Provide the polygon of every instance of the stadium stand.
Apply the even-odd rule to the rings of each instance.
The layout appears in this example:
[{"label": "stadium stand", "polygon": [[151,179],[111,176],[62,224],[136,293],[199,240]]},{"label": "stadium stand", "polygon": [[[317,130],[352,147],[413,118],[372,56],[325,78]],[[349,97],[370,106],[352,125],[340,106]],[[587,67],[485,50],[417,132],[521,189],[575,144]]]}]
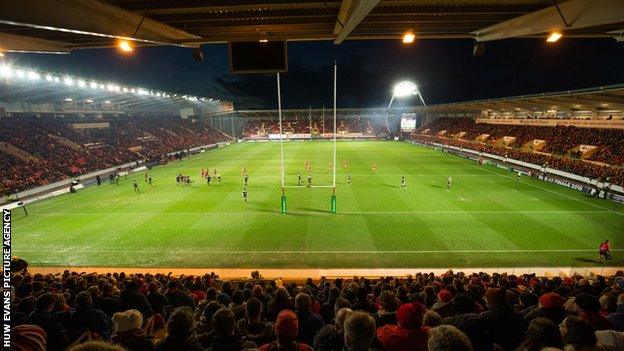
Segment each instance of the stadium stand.
[{"label": "stadium stand", "polygon": [[[365,135],[379,135],[387,133],[387,128],[382,125],[382,121],[358,117],[348,117],[337,115],[337,133],[361,133]],[[326,133],[333,132],[333,119],[328,117],[323,120],[314,117],[311,121],[306,117],[299,117],[297,118],[288,118],[283,120],[283,132],[289,134],[300,134],[307,133],[318,134],[323,133],[323,129]],[[279,133],[279,121],[275,118],[263,118],[261,119],[247,119],[242,135],[246,137]]]},{"label": "stadium stand", "polygon": [[[158,160],[166,154],[199,146],[228,141],[229,137],[213,128],[205,122],[172,117],[130,117],[124,118],[88,120],[69,118],[39,117],[27,115],[20,115],[7,118],[0,118],[0,164],[5,171],[0,176],[1,185],[0,194],[4,195],[94,171],[104,169],[139,160]],[[108,123],[108,127],[77,129],[71,125],[90,122]]]},{"label": "stadium stand", "polygon": [[[27,261],[14,257],[12,283],[15,289],[12,319],[14,350],[28,342],[32,350],[48,350],[79,349],[84,340],[100,340],[108,345],[112,343],[129,350],[241,350],[247,348],[309,350],[362,350],[373,348],[385,350],[540,350],[546,347],[569,350],[622,350],[624,343],[624,273],[620,271],[613,276],[588,278],[579,276],[550,278],[526,275],[449,272],[437,276],[430,272],[404,277],[355,278],[313,281],[282,283],[252,274],[252,278],[233,281],[223,280],[213,273],[199,276],[175,276],[171,274],[81,273],[67,271],[55,274],[29,274]],[[464,347],[445,348],[444,344],[454,338]]]},{"label": "stadium stand", "polygon": [[[411,138],[423,142],[433,142],[467,148],[498,155],[505,156],[527,162],[542,165],[546,164],[550,167],[595,179],[606,180],[614,184],[624,185],[624,143],[624,130],[567,127],[563,126],[547,127],[500,125],[477,123],[471,118],[439,118],[429,123],[412,133]],[[582,144],[597,147],[585,160],[578,149]],[[545,142],[539,151],[534,149],[529,145],[535,140],[540,140]],[[511,142],[505,142],[505,137],[512,137]]]}]

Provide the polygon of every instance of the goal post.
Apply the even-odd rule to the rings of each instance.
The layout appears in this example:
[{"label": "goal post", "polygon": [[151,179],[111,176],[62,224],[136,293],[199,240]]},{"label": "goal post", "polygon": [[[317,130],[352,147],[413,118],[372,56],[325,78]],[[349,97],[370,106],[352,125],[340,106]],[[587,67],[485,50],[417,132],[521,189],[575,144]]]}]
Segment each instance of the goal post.
[{"label": "goal post", "polygon": [[[332,177],[330,185],[321,185],[307,186],[310,188],[331,188],[332,192],[330,200],[330,213],[336,213],[336,176],[337,164],[336,160],[337,138],[337,106],[336,102],[337,84],[337,65],[334,61],[333,84],[334,82],[333,97],[333,139],[332,162]],[[281,189],[280,206],[280,212],[285,214],[287,211],[287,203],[286,188],[290,188],[295,186],[286,185],[285,178],[283,135],[283,122],[282,115],[281,90],[280,73],[276,73],[277,96],[278,108],[279,137],[280,149],[280,185]],[[309,115],[310,133],[312,133],[311,108],[310,106]],[[324,111],[323,109],[323,133],[324,131]]]}]

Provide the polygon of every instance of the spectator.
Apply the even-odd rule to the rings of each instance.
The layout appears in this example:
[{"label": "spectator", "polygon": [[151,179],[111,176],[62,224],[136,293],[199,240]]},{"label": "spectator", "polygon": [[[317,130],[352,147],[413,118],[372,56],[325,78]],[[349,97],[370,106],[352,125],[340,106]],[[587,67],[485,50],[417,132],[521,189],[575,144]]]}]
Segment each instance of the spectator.
[{"label": "spectator", "polygon": [[539,297],[538,307],[525,315],[525,320],[530,321],[536,318],[546,318],[558,325],[566,317],[573,313],[564,309],[565,300],[558,294],[553,292],[548,292]]},{"label": "spectator", "polygon": [[150,318],[154,314],[151,307],[145,296],[140,293],[138,284],[134,281],[130,281],[132,282],[128,282],[124,290],[120,295],[120,302],[122,310],[134,309],[138,310],[142,313],[144,321]]},{"label": "spectator", "polygon": [[397,325],[397,320],[396,311],[397,311],[399,302],[394,292],[387,290],[385,290],[380,293],[379,299],[380,309],[372,316],[375,318],[375,322],[378,328],[382,327],[388,324]]},{"label": "spectator", "polygon": [[451,293],[446,289],[442,289],[437,295],[437,302],[433,304],[432,309],[434,311],[443,318],[451,316],[453,307],[452,302],[453,297]]},{"label": "spectator", "polygon": [[56,312],[53,312],[57,299],[57,295],[50,293],[43,293],[37,300],[35,311],[32,312],[28,318],[28,324],[39,326],[44,330],[47,336],[46,347],[50,351],[64,350],[68,345],[68,337],[65,333],[62,321],[62,315]]},{"label": "spectator", "polygon": [[147,336],[145,332],[142,328],[143,322],[142,314],[138,310],[132,309],[124,312],[119,312],[114,314],[112,319],[113,325],[113,333],[111,339],[113,343],[122,346],[130,351],[149,351],[153,350],[153,343]]},{"label": "spectator", "polygon": [[175,351],[179,350],[198,351],[203,351],[204,349],[199,343],[191,339],[194,324],[192,312],[188,307],[182,307],[176,309],[169,318],[167,325],[167,335],[155,348],[156,351]]},{"label": "spectator", "polygon": [[442,318],[439,314],[432,310],[427,310],[423,317],[423,326],[430,328],[438,327],[441,323]]},{"label": "spectator", "polygon": [[310,345],[314,342],[314,336],[324,325],[322,318],[317,314],[311,311],[311,298],[306,293],[299,293],[295,299],[297,317],[299,322],[298,331],[298,336],[297,341]]},{"label": "spectator", "polygon": [[293,301],[290,295],[286,289],[282,288],[278,288],[276,291],[275,296],[268,304],[267,319],[268,321],[272,322],[276,321],[277,316],[283,309],[295,310],[295,306]]},{"label": "spectator", "polygon": [[429,351],[472,351],[473,348],[467,336],[457,328],[449,325],[441,325],[441,326],[431,329],[427,345]]},{"label": "spectator", "polygon": [[194,299],[190,295],[185,292],[181,290],[178,280],[171,280],[168,284],[168,288],[165,294],[165,296],[169,302],[170,305],[175,308],[182,307],[188,307],[194,309],[196,305]]},{"label": "spectator", "polygon": [[526,323],[523,317],[514,311],[512,307],[508,304],[507,295],[507,290],[500,288],[490,288],[485,292],[486,304],[489,309],[480,315],[485,319],[486,328],[495,343],[507,350],[512,350],[517,347],[524,337],[526,328]]},{"label": "spectator", "polygon": [[124,348],[118,345],[114,345],[103,341],[86,341],[88,342],[78,344],[72,347],[68,348],[68,351],[126,351]]},{"label": "spectator", "polygon": [[376,328],[375,321],[367,312],[357,311],[356,312],[348,313],[344,323],[344,346],[346,351],[369,351],[375,335]]},{"label": "spectator", "polygon": [[524,340],[516,350],[517,351],[539,351],[547,347],[551,347],[561,349],[563,345],[559,327],[549,319],[543,318],[535,318],[530,322],[527,330],[527,334]]},{"label": "spectator", "polygon": [[162,316],[166,315],[164,311],[165,306],[169,305],[169,302],[167,298],[160,290],[159,283],[153,281],[148,284],[148,293],[146,298],[152,309],[153,313],[156,313]]},{"label": "spectator", "polygon": [[212,351],[239,351],[248,348],[255,348],[256,346],[254,343],[244,342],[240,334],[236,332],[236,328],[235,327],[236,321],[234,313],[229,308],[222,308],[214,314],[212,324],[216,334],[212,342],[210,349]]},{"label": "spectator", "polygon": [[590,324],[594,330],[604,330],[613,329],[613,326],[609,320],[600,313],[601,307],[599,300],[593,295],[583,293],[576,296],[574,300],[574,304],[579,315],[582,319]]},{"label": "spectator", "polygon": [[490,351],[494,349],[494,345],[492,339],[487,330],[484,318],[479,314],[475,313],[476,307],[475,302],[472,297],[466,294],[458,294],[453,300],[453,310],[454,316],[443,319],[441,324],[446,324],[454,326],[466,334],[475,350],[483,350]]},{"label": "spectator", "polygon": [[255,297],[251,297],[247,302],[245,306],[246,312],[246,317],[238,321],[238,329],[242,332],[246,339],[253,342],[257,345],[263,345],[272,341],[274,336],[273,333],[274,324],[262,320],[263,305],[261,301]]},{"label": "spectator", "polygon": [[620,294],[617,300],[616,311],[608,315],[607,318],[613,326],[615,330],[620,331],[624,331],[624,294]]},{"label": "spectator", "polygon": [[416,302],[404,304],[397,310],[397,317],[398,325],[393,325],[389,324],[382,327],[377,330],[377,337],[384,350],[395,350],[400,351],[417,350],[427,350],[427,340],[429,331],[428,328],[422,326],[423,317],[426,309],[421,303]]},{"label": "spectator", "polygon": [[265,344],[260,347],[260,351],[278,350],[282,351],[313,351],[312,347],[306,344],[297,342],[296,340],[298,333],[298,321],[297,316],[292,310],[283,310],[277,315],[275,326],[275,333],[277,337],[277,340],[273,342]]},{"label": "spectator", "polygon": [[71,317],[71,323],[73,326],[72,331],[78,331],[83,328],[87,328],[91,332],[96,333],[106,338],[111,334],[111,319],[101,310],[94,308],[90,294],[86,291],[81,291],[76,297],[76,308]]},{"label": "spectator", "polygon": [[336,313],[334,324],[326,325],[317,332],[314,338],[314,342],[313,346],[315,350],[332,350],[341,351],[344,347],[344,323],[349,314],[354,312],[348,308],[341,308]]},{"label": "spectator", "polygon": [[11,350],[18,351],[46,351],[46,333],[40,326],[23,324],[11,328]]},{"label": "spectator", "polygon": [[619,351],[624,350],[624,332],[620,332],[612,330],[608,330],[604,331],[596,331],[595,333],[597,341],[600,345],[604,347],[606,351]]},{"label": "spectator", "polygon": [[596,336],[592,327],[589,323],[579,317],[573,316],[569,316],[560,324],[560,330],[565,347],[564,348],[565,351],[602,351],[604,350],[597,342]]}]

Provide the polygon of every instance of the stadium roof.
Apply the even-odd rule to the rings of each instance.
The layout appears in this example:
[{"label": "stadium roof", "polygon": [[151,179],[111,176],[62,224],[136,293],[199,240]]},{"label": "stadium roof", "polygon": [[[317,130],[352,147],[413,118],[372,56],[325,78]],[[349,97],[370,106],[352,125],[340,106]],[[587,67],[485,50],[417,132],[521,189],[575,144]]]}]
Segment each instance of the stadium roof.
[{"label": "stadium roof", "polygon": [[233,109],[232,103],[207,97],[188,95],[183,92],[169,92],[151,89],[147,87],[137,87],[104,80],[95,80],[87,78],[41,71],[32,68],[16,67],[3,63],[0,67],[0,112],[26,112],[59,113],[69,112],[86,113],[111,112],[157,112],[168,113],[185,109],[200,109],[203,113],[213,113],[217,111],[227,111]]},{"label": "stadium roof", "polygon": [[558,110],[581,111],[624,110],[624,84],[598,87],[584,89],[527,95],[502,98],[480,100],[414,107],[416,112],[425,113],[466,113],[479,112],[484,110],[505,111],[535,111]]},{"label": "stadium roof", "polygon": [[338,44],[347,39],[398,39],[407,31],[413,31],[417,38],[469,38],[482,41],[519,37],[545,37],[546,33],[555,30],[562,31],[566,37],[612,37],[622,40],[624,36],[624,2],[609,0],[371,0],[364,1],[348,0],[319,1],[309,0],[169,0],[21,0],[3,2],[0,17],[0,51],[68,52],[74,49],[106,47],[114,46],[119,38],[130,38],[144,45],[175,45],[197,47],[202,44],[231,41],[280,40],[331,40]]}]

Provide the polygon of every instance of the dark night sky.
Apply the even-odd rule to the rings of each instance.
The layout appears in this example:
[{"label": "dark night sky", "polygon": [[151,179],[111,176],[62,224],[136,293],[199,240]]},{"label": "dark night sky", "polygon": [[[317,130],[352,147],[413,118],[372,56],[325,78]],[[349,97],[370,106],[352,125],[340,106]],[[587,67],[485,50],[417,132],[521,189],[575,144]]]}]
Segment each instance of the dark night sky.
[{"label": "dark night sky", "polygon": [[[555,91],[624,83],[624,43],[618,43],[611,39],[564,39],[554,45],[535,39],[514,39],[488,43],[485,56],[472,57],[472,40],[421,40],[410,46],[403,46],[399,41],[348,41],[338,46],[330,42],[288,43],[289,71],[284,77],[282,85],[284,108],[332,106],[332,64],[335,59],[339,65],[338,86],[338,107],[378,107],[388,105],[393,83],[401,79],[410,79],[418,84],[427,103],[431,104]],[[9,59],[16,65],[99,80],[111,80],[119,83],[160,90],[233,100],[237,109],[276,108],[275,75],[232,75],[228,74],[227,51],[226,45],[207,45],[203,47],[204,62],[194,62],[190,49],[171,47],[138,48],[133,56],[122,56],[115,50],[78,50],[68,55],[11,54]]]}]

